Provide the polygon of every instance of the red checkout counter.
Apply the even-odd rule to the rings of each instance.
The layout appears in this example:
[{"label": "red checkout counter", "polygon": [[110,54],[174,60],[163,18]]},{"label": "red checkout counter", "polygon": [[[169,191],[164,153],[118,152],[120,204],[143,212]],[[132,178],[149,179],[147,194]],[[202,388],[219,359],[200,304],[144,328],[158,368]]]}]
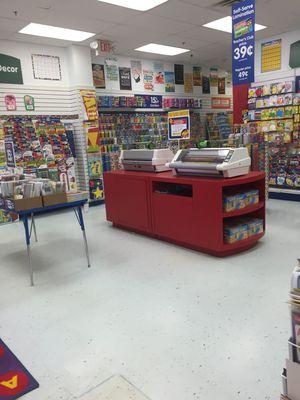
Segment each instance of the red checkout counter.
[{"label": "red checkout counter", "polygon": [[[230,244],[224,242],[224,223],[239,217],[246,216],[263,219],[265,228],[265,174],[260,172],[251,172],[246,175],[233,178],[197,177],[186,177],[174,176],[171,172],[155,173],[147,172],[113,171],[104,174],[105,196],[107,219],[117,227],[128,229],[132,231],[177,244],[216,256],[223,257],[244,251],[254,246],[264,234],[264,232],[246,239]],[[223,196],[228,194],[253,189],[259,189],[259,203],[246,208],[224,213],[223,208]]]}]

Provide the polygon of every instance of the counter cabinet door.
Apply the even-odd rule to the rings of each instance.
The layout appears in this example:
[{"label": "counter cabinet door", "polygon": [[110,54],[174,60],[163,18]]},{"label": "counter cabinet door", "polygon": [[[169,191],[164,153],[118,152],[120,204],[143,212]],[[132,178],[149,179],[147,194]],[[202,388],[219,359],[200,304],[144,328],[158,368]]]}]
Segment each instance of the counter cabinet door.
[{"label": "counter cabinet door", "polygon": [[149,206],[149,184],[146,178],[123,176],[119,176],[111,174],[106,174],[104,184],[105,182],[105,198],[107,217],[108,220],[116,224],[135,229],[150,232],[151,230],[151,222]]}]

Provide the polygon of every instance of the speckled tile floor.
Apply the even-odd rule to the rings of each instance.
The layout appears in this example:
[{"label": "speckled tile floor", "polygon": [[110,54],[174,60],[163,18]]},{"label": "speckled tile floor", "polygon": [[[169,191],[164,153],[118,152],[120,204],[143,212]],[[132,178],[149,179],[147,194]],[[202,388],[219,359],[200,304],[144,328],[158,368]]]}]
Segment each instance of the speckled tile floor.
[{"label": "speckled tile floor", "polygon": [[288,307],[286,303],[290,276],[299,253],[300,204],[273,200],[268,204],[268,233],[257,248],[244,254],[224,259],[219,259],[113,228],[105,221],[104,206],[94,208],[85,216],[93,267],[88,271],[85,261],[80,232],[72,213],[40,217],[37,221],[39,241],[33,248],[36,288],[29,288],[22,224],[0,227],[1,258],[0,336],[29,369],[40,383],[41,388],[25,396],[29,400],[68,400],[80,397],[113,375],[122,375],[152,400],[247,400],[278,399],[281,389],[281,373],[287,354],[287,341],[289,334]]}]

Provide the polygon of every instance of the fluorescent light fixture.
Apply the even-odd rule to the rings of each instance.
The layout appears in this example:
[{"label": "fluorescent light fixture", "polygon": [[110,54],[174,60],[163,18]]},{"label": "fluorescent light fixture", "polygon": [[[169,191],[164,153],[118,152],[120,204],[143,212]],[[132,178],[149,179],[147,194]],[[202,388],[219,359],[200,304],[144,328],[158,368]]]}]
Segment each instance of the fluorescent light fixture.
[{"label": "fluorescent light fixture", "polygon": [[152,43],[149,44],[136,49],[135,50],[137,51],[150,53],[163,55],[172,56],[173,56],[185,53],[190,51],[191,50],[186,49],[168,46]]},{"label": "fluorescent light fixture", "polygon": [[97,0],[102,2],[107,3],[114,5],[128,8],[140,11],[146,11],[158,6],[168,1],[169,0]]},{"label": "fluorescent light fixture", "polygon": [[[225,32],[232,33],[232,17],[230,16],[228,16],[211,22],[202,26],[207,27],[212,29],[219,30]],[[266,29],[268,27],[259,24],[255,24],[255,31]]]},{"label": "fluorescent light fixture", "polygon": [[57,39],[66,40],[74,42],[80,42],[92,37],[96,35],[93,33],[86,32],[58,27],[40,24],[35,23],[31,23],[18,32],[24,34],[37,36]]}]

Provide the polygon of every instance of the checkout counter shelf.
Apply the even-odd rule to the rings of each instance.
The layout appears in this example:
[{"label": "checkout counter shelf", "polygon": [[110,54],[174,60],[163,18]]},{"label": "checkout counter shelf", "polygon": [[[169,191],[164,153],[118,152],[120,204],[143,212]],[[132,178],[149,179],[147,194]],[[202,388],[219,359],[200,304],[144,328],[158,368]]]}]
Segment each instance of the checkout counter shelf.
[{"label": "checkout counter shelf", "polygon": [[[224,243],[224,222],[229,218],[251,213],[255,217],[265,220],[264,187],[265,189],[264,173],[254,172],[244,176],[230,179],[220,178],[192,177],[181,177],[173,176],[171,172],[164,172],[159,174],[151,173],[120,171],[112,171],[104,174],[104,181],[106,193],[106,206],[107,220],[111,222],[116,226],[189,248],[210,254],[219,257],[223,257],[247,250],[256,244],[263,234],[253,236],[244,240],[230,244]],[[259,204],[240,210],[229,213],[225,215],[223,209],[223,194],[235,186],[239,189],[241,184],[246,190],[248,183],[250,188],[258,188],[261,194]]]}]

